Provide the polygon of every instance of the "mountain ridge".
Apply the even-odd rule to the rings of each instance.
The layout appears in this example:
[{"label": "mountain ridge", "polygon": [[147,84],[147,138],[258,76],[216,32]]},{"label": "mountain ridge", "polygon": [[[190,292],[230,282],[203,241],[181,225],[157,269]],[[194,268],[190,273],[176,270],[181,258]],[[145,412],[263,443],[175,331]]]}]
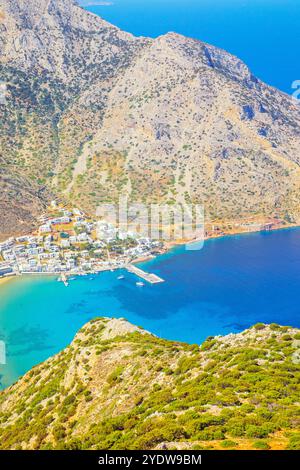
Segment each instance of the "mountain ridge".
[{"label": "mountain ridge", "polygon": [[[225,51],[195,39],[191,39],[172,32],[154,39],[134,36],[121,30],[79,7],[75,1],[43,0],[17,1],[1,0],[0,41],[0,78],[7,84],[8,94],[6,107],[0,106],[0,117],[3,124],[1,135],[1,160],[7,173],[25,179],[41,188],[45,187],[52,197],[60,197],[94,214],[99,203],[117,201],[125,193],[133,202],[156,203],[195,203],[204,205],[208,222],[218,220],[234,223],[240,219],[277,217],[290,222],[299,223],[300,183],[300,108],[292,98],[258,80],[241,60]],[[23,217],[15,216],[13,225],[18,233],[24,223]],[[44,207],[50,200],[46,198],[35,205]],[[13,211],[13,205],[3,200],[2,205]]]},{"label": "mountain ridge", "polygon": [[299,361],[300,334],[297,328],[258,324],[243,332],[222,337],[210,337],[200,346],[164,340],[121,319],[97,318],[88,323],[78,332],[70,346],[60,353],[34,368],[15,384],[0,393],[0,449],[109,449],[113,450],[166,448],[171,449],[295,449],[299,448]]}]

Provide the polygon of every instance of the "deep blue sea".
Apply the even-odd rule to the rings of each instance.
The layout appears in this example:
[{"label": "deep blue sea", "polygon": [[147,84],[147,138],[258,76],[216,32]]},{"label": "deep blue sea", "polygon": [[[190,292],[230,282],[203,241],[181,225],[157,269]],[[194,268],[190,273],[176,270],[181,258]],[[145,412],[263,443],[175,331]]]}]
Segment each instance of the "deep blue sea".
[{"label": "deep blue sea", "polygon": [[41,278],[25,277],[10,282],[0,287],[0,338],[7,343],[7,365],[1,367],[2,386],[9,385],[33,366],[64,348],[73,338],[78,329],[93,317],[102,316],[124,317],[156,334],[165,338],[200,344],[207,336],[238,332],[258,322],[275,322],[286,325],[300,326],[300,229],[288,229],[276,232],[244,235],[207,241],[202,251],[186,251],[184,247],[176,248],[169,253],[141,265],[147,270],[158,274],[165,279],[166,283],[138,288],[136,284],[137,278],[125,272],[125,280],[117,280],[120,272],[107,272],[94,276],[81,277],[71,282],[68,288],[53,278]]},{"label": "deep blue sea", "polygon": [[244,61],[259,78],[289,94],[293,92],[291,85],[293,81],[300,80],[300,0],[111,0],[114,5],[88,7],[88,9],[121,28],[136,35],[155,37],[170,31],[174,31],[185,35],[199,39],[224,49],[236,55]]}]

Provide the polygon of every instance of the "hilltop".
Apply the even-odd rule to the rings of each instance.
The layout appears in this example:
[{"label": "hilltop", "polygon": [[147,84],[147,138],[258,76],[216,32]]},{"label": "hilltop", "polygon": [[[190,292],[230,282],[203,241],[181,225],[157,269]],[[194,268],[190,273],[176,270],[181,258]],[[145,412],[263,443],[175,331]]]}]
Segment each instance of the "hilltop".
[{"label": "hilltop", "polygon": [[79,331],[71,345],[60,353],[34,368],[15,384],[0,394],[0,449],[156,449],[160,448],[177,449],[299,449],[299,380],[300,374],[299,357],[300,329],[259,324],[241,333],[207,339],[201,346],[163,340],[121,319],[98,318],[90,322]]},{"label": "hilltop", "polygon": [[300,183],[300,126],[300,108],[291,97],[261,82],[242,61],[227,52],[197,40],[170,33],[155,39],[131,36],[82,8],[73,0],[0,0],[0,80],[7,84],[6,105],[0,105],[1,133],[1,164],[7,180],[6,189],[0,196],[0,221],[4,221],[8,212],[13,223],[1,224],[0,236],[24,232],[34,225],[34,220],[53,196],[80,206],[93,214],[99,203],[118,200],[120,193],[135,202],[191,202],[205,205],[207,221],[221,220],[229,223],[253,217],[276,217],[288,223],[299,223]]}]

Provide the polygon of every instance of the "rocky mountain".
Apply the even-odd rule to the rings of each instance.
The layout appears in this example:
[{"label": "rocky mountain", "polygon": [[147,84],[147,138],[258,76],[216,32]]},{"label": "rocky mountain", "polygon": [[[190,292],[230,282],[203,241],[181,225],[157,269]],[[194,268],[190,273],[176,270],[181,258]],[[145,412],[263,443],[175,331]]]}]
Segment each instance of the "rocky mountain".
[{"label": "rocky mountain", "polygon": [[0,185],[1,189],[0,206],[0,228],[1,226],[0,240],[5,240],[15,233],[29,233],[36,225],[38,216],[46,210],[50,195],[47,189],[31,182],[19,175],[7,174],[5,169],[0,168]]},{"label": "rocky mountain", "polygon": [[[231,220],[254,215],[278,216],[297,222],[300,218],[299,206],[300,192],[300,107],[292,98],[265,84],[255,77],[243,62],[226,52],[199,41],[171,33],[156,39],[136,38],[83,9],[74,0],[0,0],[0,79],[7,85],[6,104],[0,105],[1,133],[1,164],[12,182],[15,175],[39,187],[36,207],[48,203],[41,195],[47,191],[80,205],[86,210],[93,212],[99,203],[118,199],[120,194],[127,194],[134,202],[196,202],[205,205],[207,219]],[[21,230],[23,219],[21,215],[14,225],[16,230]],[[0,203],[10,213],[13,207],[4,201]]]},{"label": "rocky mountain", "polygon": [[153,449],[157,448],[180,449],[300,449],[299,420],[299,383],[300,374],[299,357],[300,329],[260,324],[239,334],[207,339],[201,347],[161,339],[122,320],[100,318],[92,321],[79,331],[72,344],[59,354],[34,368],[10,388],[0,393],[0,449]]}]

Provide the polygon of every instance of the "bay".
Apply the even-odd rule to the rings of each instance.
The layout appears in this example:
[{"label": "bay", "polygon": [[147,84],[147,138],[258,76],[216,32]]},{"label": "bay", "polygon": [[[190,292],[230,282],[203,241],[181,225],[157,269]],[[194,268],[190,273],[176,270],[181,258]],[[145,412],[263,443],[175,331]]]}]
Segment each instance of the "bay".
[{"label": "bay", "polygon": [[[166,283],[154,285],[146,284],[142,289],[136,286],[137,277],[126,272],[105,272],[95,276],[76,277],[67,288],[54,277],[22,277],[0,286],[0,340],[5,341],[7,348],[7,364],[0,369],[2,387],[9,385],[31,368],[59,351],[69,344],[80,327],[93,318],[101,316],[124,317],[134,324],[139,325],[155,334],[168,339],[200,344],[209,336],[240,332],[258,322],[275,323],[300,327],[300,229],[288,229],[275,232],[251,234],[208,240],[201,251],[186,251],[184,246],[176,247],[168,253],[141,265],[145,270],[159,274]],[[117,279],[121,273],[126,277],[122,280]]]}]

